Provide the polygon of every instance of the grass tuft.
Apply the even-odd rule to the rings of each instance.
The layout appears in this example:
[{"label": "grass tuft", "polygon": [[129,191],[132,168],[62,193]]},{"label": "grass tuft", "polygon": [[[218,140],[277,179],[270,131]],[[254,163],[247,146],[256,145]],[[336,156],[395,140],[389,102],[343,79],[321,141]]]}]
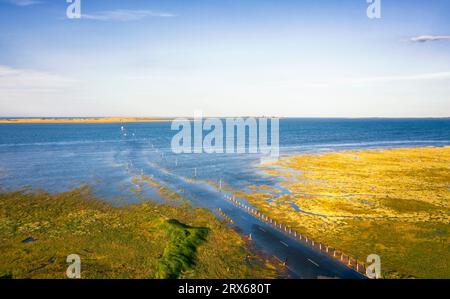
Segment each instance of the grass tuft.
[{"label": "grass tuft", "polygon": [[180,277],[181,272],[190,269],[195,263],[195,255],[197,247],[201,244],[206,241],[206,237],[208,233],[208,228],[200,228],[190,227],[174,219],[167,220],[158,227],[163,230],[164,230],[170,239],[164,251],[164,253],[158,264],[158,270],[156,276],[158,278],[169,278],[171,279]]}]

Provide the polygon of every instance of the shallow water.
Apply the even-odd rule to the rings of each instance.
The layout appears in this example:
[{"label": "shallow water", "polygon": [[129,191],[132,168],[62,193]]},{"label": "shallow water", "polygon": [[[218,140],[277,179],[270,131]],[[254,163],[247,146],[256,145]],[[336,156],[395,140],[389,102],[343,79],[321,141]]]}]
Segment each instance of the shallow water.
[{"label": "shallow water", "polygon": [[[259,167],[261,156],[257,154],[193,154],[174,155],[170,148],[171,137],[177,132],[170,130],[170,123],[131,123],[124,125],[126,137],[121,130],[122,124],[0,124],[0,186],[5,189],[15,189],[27,186],[53,191],[64,191],[84,183],[92,185],[95,193],[110,200],[124,199],[133,201],[133,196],[128,190],[132,186],[131,177],[142,173],[177,185],[177,180],[206,180],[218,183],[221,179],[223,183],[239,190],[252,185],[276,185],[276,179],[263,174]],[[450,144],[450,119],[295,119],[280,120],[280,155],[309,152],[320,152],[336,150],[420,146],[442,146]],[[153,197],[158,196],[148,190]]]},{"label": "shallow water", "polygon": [[[245,235],[252,234],[256,246],[267,254],[276,256],[281,260],[290,259],[289,268],[291,276],[311,278],[322,276],[357,277],[358,275],[327,257],[292,240],[224,200],[224,193],[217,189],[220,179],[224,187],[246,190],[251,185],[267,185],[279,187],[277,179],[264,174],[260,169],[261,154],[191,154],[175,155],[170,148],[171,139],[176,132],[170,130],[170,123],[141,123],[119,124],[109,123],[105,124],[0,124],[0,187],[6,191],[27,187],[38,188],[53,192],[65,191],[83,184],[89,184],[95,194],[115,204],[125,204],[139,201],[130,188],[135,187],[131,178],[141,174],[151,177],[190,200],[195,204],[215,211],[219,208],[234,220],[234,225]],[[291,154],[352,149],[450,145],[450,119],[286,119],[280,121],[280,152],[282,156]],[[143,196],[159,201],[163,200],[153,188],[143,188]],[[314,263],[318,263],[323,266],[318,268]],[[317,261],[312,264],[311,259]]]}]

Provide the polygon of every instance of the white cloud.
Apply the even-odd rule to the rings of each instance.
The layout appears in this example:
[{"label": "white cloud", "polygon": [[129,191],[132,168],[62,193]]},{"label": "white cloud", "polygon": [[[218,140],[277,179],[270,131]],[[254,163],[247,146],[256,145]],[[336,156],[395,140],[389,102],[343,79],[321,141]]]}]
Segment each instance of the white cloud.
[{"label": "white cloud", "polygon": [[41,1],[33,0],[2,0],[2,2],[4,2],[12,4],[18,6],[29,6],[38,4],[42,3]]},{"label": "white cloud", "polygon": [[450,80],[450,72],[438,72],[436,73],[429,73],[409,75],[385,76],[370,77],[356,78],[349,78],[317,80],[304,80],[288,81],[281,84],[284,85],[294,85],[298,87],[305,88],[316,88],[337,87],[360,86],[375,84],[390,83],[397,82],[420,81],[445,80]]},{"label": "white cloud", "polygon": [[441,80],[450,79],[450,72],[440,72],[438,73],[432,73],[412,75],[394,76],[388,76],[374,77],[358,79],[352,80],[348,82],[361,83],[380,83],[387,82],[408,81],[412,81],[435,80]]},{"label": "white cloud", "polygon": [[131,21],[140,20],[149,17],[175,17],[175,15],[170,13],[152,11],[150,10],[128,10],[118,9],[120,10],[105,11],[97,13],[91,14],[83,14],[82,17],[83,19],[103,21]]},{"label": "white cloud", "polygon": [[18,69],[0,65],[0,90],[2,93],[11,92],[50,92],[59,91],[73,85],[75,81],[58,75],[34,70]]},{"label": "white cloud", "polygon": [[448,35],[437,36],[431,35],[420,35],[422,36],[413,37],[409,40],[412,42],[423,42],[421,43],[432,41],[450,40],[450,36]]}]

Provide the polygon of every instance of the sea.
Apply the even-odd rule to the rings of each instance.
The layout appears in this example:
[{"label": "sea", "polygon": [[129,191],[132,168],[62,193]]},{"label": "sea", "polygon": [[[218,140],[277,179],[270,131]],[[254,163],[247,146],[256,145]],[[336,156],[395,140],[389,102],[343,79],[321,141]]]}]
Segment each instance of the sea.
[{"label": "sea", "polygon": [[[138,198],[131,190],[136,187],[133,177],[144,175],[152,178],[162,185],[183,195],[195,204],[208,207],[206,195],[217,189],[245,190],[263,185],[279,187],[279,178],[267,175],[264,169],[265,160],[261,154],[238,153],[228,154],[174,154],[171,147],[171,141],[177,131],[171,130],[171,122],[146,122],[144,123],[104,123],[0,124],[0,190],[7,191],[29,189],[39,189],[51,192],[64,192],[83,185],[90,186],[95,195],[116,205],[140,202],[146,198],[157,201],[163,200],[155,188],[144,188]],[[280,158],[292,155],[307,153],[319,153],[352,149],[374,149],[430,146],[439,147],[450,145],[450,118],[436,119],[361,119],[288,118],[279,120],[279,134]]]}]

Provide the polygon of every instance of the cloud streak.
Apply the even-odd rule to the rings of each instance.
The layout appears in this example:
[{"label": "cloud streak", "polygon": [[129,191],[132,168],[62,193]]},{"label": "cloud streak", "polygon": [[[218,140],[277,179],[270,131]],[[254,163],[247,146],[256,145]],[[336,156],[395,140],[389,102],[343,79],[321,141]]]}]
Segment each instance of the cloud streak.
[{"label": "cloud streak", "polygon": [[429,73],[410,75],[386,76],[356,78],[328,79],[330,80],[300,80],[283,82],[282,85],[294,85],[298,87],[305,88],[317,88],[340,87],[351,87],[364,86],[376,84],[386,84],[398,82],[418,82],[427,81],[446,80],[450,80],[450,72],[438,72],[436,73]]},{"label": "cloud streak", "polygon": [[29,6],[38,4],[42,3],[41,1],[33,0],[2,0],[2,2],[5,2],[13,5],[20,6]]},{"label": "cloud streak", "polygon": [[0,91],[4,92],[9,91],[18,91],[22,92],[26,91],[41,92],[47,92],[58,91],[71,86],[74,85],[75,81],[61,76],[34,70],[18,69],[0,65]]},{"label": "cloud streak", "polygon": [[389,82],[408,81],[412,81],[435,80],[443,80],[450,79],[450,72],[440,72],[438,73],[430,73],[414,75],[396,76],[386,76],[366,78],[359,79],[348,81],[357,84],[360,83],[380,83]]},{"label": "cloud streak", "polygon": [[173,17],[177,16],[171,13],[160,12],[149,10],[132,10],[118,9],[120,10],[105,11],[92,14],[82,14],[82,19],[101,21],[133,21],[140,20],[145,18],[154,17]]},{"label": "cloud streak", "polygon": [[450,35],[443,35],[439,36],[435,35],[420,35],[422,36],[413,37],[409,40],[412,42],[418,42],[423,43],[433,41],[435,41],[450,40]]}]

